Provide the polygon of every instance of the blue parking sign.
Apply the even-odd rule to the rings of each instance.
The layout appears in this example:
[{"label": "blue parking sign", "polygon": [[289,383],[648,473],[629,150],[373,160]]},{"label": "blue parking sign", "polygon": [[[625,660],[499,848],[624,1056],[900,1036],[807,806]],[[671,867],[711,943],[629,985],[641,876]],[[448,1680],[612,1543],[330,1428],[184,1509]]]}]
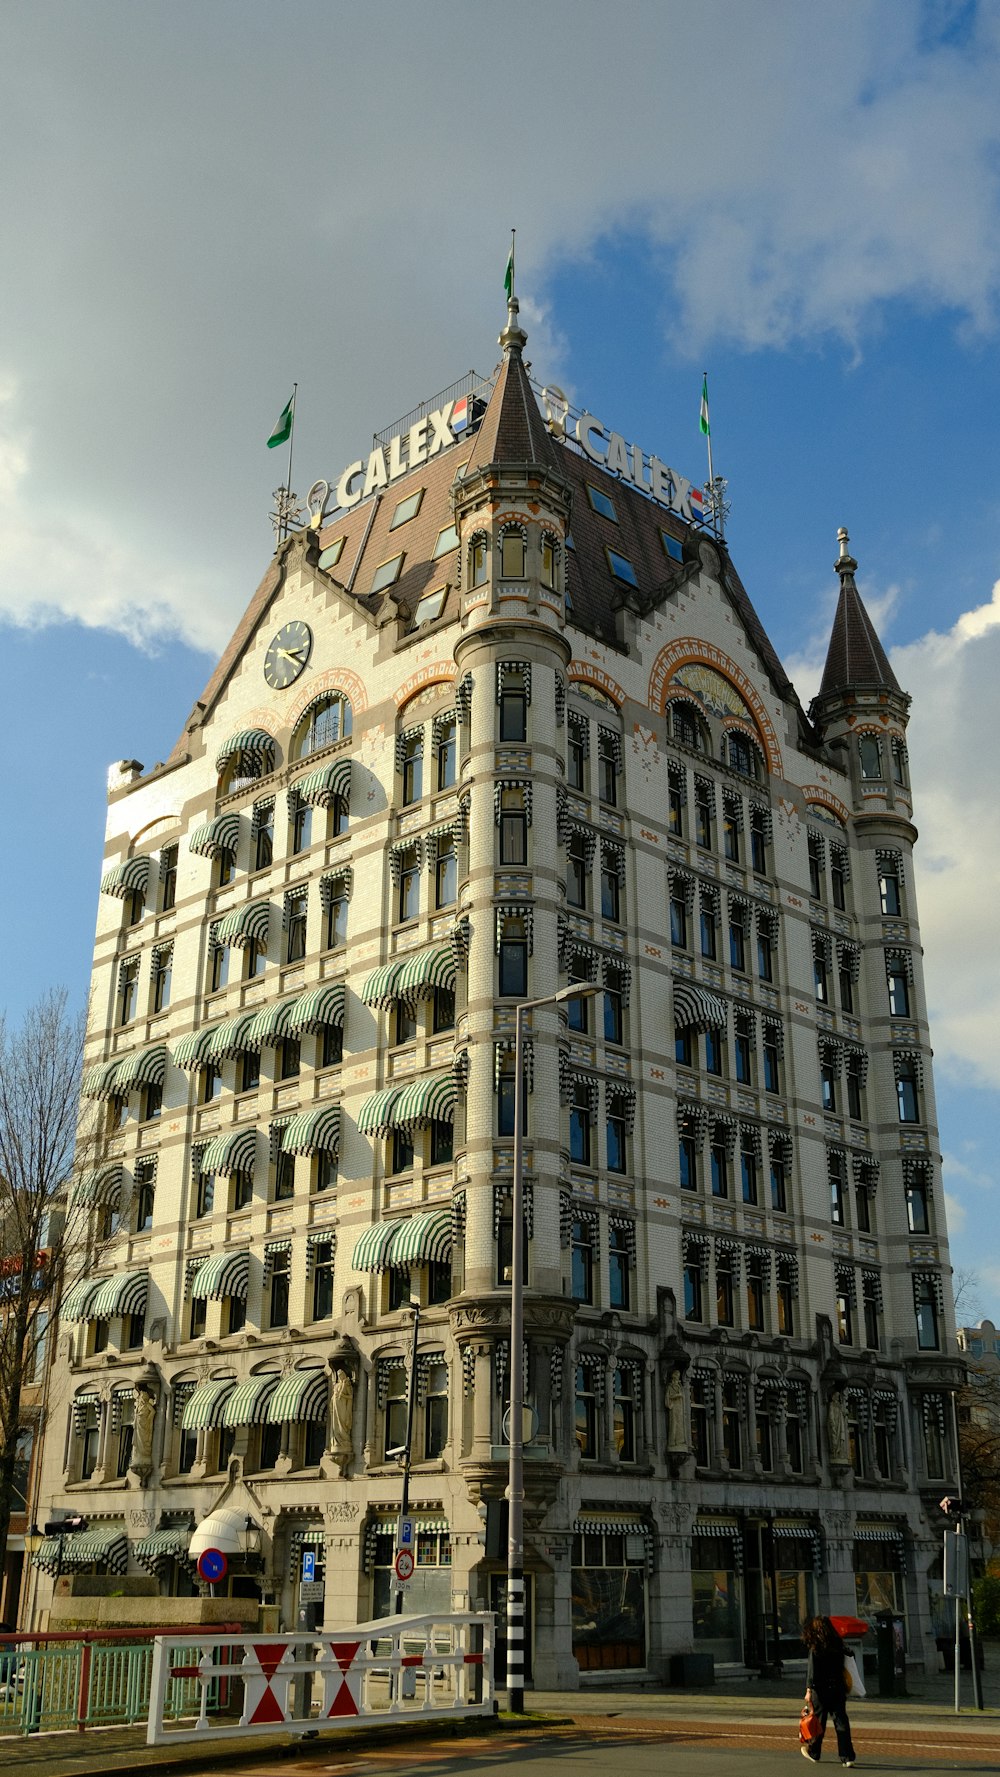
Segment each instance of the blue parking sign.
[{"label": "blue parking sign", "polygon": [[302,1564],[301,1579],[303,1583],[311,1583],[315,1581],[316,1575],[316,1553],[314,1549],[307,1548],[302,1550]]}]

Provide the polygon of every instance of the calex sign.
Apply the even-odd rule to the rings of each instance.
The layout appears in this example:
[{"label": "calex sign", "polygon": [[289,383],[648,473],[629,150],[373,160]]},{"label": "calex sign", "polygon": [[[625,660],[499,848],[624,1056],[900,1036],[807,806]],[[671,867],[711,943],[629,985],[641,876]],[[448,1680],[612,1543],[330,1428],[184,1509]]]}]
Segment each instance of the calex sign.
[{"label": "calex sign", "polygon": [[366,461],[358,460],[346,468],[336,485],[336,503],[339,508],[348,509],[454,443],[462,436],[468,426],[469,414],[468,396],[445,405],[415,422],[408,431],[390,438],[387,448],[374,448]]},{"label": "calex sign", "polygon": [[[611,430],[586,410],[576,420],[573,433],[585,455],[597,465],[616,474],[689,521],[702,521],[704,517],[704,499],[701,491],[654,455],[647,457],[638,445],[627,445],[621,434]],[[542,402],[549,428],[555,435],[566,437],[571,423],[566,397],[560,389],[550,385],[542,391]]]}]

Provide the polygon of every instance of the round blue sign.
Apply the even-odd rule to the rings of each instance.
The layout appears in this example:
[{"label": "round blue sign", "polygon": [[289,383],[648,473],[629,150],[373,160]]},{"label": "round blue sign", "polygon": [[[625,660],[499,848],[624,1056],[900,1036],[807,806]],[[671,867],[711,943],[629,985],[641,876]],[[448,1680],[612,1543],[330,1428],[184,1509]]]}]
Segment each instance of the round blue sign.
[{"label": "round blue sign", "polygon": [[200,1578],[209,1583],[216,1583],[224,1578],[228,1570],[228,1563],[226,1555],[218,1549],[208,1548],[201,1553],[197,1561],[197,1568]]}]

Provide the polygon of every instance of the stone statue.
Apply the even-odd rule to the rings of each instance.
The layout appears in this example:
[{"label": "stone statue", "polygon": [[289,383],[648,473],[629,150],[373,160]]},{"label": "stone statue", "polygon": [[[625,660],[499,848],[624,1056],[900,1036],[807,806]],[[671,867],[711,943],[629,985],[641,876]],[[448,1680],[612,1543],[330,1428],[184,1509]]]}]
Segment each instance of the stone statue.
[{"label": "stone statue", "polygon": [[668,1454],[687,1454],[689,1450],[684,1401],[684,1394],[680,1370],[676,1368],[671,1371],[665,1394],[668,1427],[667,1448]]},{"label": "stone statue", "polygon": [[829,1396],[827,1411],[827,1435],[830,1462],[845,1464],[849,1461],[848,1446],[847,1423],[842,1389],[836,1389]]},{"label": "stone statue", "polygon": [[153,1435],[156,1412],[156,1402],[154,1394],[147,1384],[137,1382],[133,1391],[133,1431],[130,1470],[143,1480],[147,1478],[153,1466]]},{"label": "stone statue", "polygon": [[354,1386],[349,1371],[344,1367],[338,1367],[334,1372],[330,1410],[330,1436],[329,1451],[342,1475],[353,1455]]}]

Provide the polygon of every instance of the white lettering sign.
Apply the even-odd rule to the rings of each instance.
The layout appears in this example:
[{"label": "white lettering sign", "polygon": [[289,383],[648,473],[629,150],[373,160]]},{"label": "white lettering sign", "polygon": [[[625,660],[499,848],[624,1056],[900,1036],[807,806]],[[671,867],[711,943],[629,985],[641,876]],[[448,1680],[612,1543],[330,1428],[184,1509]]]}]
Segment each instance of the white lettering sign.
[{"label": "white lettering sign", "polygon": [[337,508],[348,510],[373,493],[386,487],[415,467],[429,460],[457,441],[468,425],[468,400],[464,397],[458,401],[450,401],[441,408],[418,420],[406,432],[393,437],[386,448],[375,447],[366,460],[360,459],[347,466],[336,485],[335,493]]},{"label": "white lettering sign", "polygon": [[583,412],[576,423],[575,436],[585,454],[592,462],[624,479],[690,521],[700,521],[704,515],[704,503],[701,491],[654,455],[646,457],[639,445],[628,446],[621,435],[609,429],[589,412]]}]

